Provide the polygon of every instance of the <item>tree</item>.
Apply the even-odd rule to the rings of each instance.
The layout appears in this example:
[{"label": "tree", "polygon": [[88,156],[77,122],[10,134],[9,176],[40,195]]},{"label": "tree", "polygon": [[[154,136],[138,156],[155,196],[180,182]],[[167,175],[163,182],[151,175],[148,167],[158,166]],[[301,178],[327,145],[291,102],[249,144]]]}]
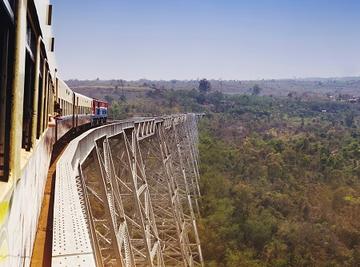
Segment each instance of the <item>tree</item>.
[{"label": "tree", "polygon": [[258,84],[255,84],[252,88],[252,95],[259,95],[261,93],[262,89]]},{"label": "tree", "polygon": [[123,102],[126,102],[127,100],[126,96],[124,95],[126,94],[122,94],[119,99],[120,100]]},{"label": "tree", "polygon": [[200,79],[199,86],[199,91],[202,93],[206,93],[210,91],[211,89],[211,83],[206,79],[202,79],[201,81]]},{"label": "tree", "polygon": [[345,119],[345,123],[347,127],[352,127],[354,123],[354,114],[352,113],[350,113],[346,115]]},{"label": "tree", "polygon": [[104,97],[107,102],[110,103],[114,100],[112,96],[110,95],[105,95],[105,97]]}]

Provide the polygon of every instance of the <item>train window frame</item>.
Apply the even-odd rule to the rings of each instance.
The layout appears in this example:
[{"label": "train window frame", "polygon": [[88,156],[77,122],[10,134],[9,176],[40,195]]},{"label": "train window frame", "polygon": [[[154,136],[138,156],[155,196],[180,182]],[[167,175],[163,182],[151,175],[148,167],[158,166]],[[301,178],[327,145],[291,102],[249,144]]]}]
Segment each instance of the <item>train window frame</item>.
[{"label": "train window frame", "polygon": [[33,145],[31,139],[32,138],[33,112],[34,108],[32,104],[34,96],[34,83],[35,63],[32,59],[30,54],[26,52],[25,75],[24,93],[23,112],[23,129],[22,148],[29,152]]},{"label": "train window frame", "polygon": [[41,127],[42,115],[43,94],[44,88],[44,81],[45,81],[44,77],[44,73],[46,61],[44,55],[42,51],[41,50],[40,57],[39,75],[38,92],[38,97],[37,118],[36,117],[37,123],[36,137],[38,140],[43,132],[43,131]]},{"label": "train window frame", "polygon": [[10,128],[11,110],[11,97],[12,83],[11,79],[13,71],[12,65],[14,54],[14,22],[12,14],[9,11],[10,6],[3,5],[4,2],[0,0],[0,181],[7,182],[9,177],[9,171],[10,131],[6,131],[6,129]]},{"label": "train window frame", "polygon": [[26,151],[30,151],[34,145],[32,141],[32,128],[35,122],[33,117],[33,113],[35,108],[33,105],[35,97],[38,97],[38,95],[35,96],[35,79],[36,67],[35,58],[37,54],[37,39],[39,34],[36,30],[31,16],[31,12],[28,11],[26,23],[26,38],[25,73],[25,80],[23,92],[24,101],[23,104],[23,125],[22,144],[22,148],[26,150]]},{"label": "train window frame", "polygon": [[43,100],[42,109],[42,132],[44,132],[47,127],[46,128],[47,118],[47,106],[48,92],[49,74],[49,68],[48,64],[46,64],[44,74],[45,72],[43,91],[43,97],[42,102]]}]

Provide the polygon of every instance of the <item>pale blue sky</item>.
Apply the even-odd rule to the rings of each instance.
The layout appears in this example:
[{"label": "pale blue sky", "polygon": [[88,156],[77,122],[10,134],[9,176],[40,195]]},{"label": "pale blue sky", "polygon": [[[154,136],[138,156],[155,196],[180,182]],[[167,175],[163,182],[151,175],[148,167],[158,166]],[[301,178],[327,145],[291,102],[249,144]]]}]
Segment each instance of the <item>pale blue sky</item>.
[{"label": "pale blue sky", "polygon": [[142,78],[155,79],[190,79],[203,78],[242,79],[360,76],[360,0],[160,0],[53,0],[56,43],[56,52],[60,73],[63,78],[93,79],[98,77],[102,79],[138,79]]}]

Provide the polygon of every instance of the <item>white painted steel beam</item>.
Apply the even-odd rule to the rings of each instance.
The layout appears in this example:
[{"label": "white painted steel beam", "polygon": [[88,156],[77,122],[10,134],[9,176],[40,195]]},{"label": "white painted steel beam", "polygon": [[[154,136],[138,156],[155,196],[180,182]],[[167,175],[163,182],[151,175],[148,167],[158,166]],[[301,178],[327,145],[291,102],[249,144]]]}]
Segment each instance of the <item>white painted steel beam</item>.
[{"label": "white painted steel beam", "polygon": [[178,114],[170,116],[153,118],[141,118],[134,120],[122,121],[90,130],[72,141],[58,162],[56,177],[54,213],[52,266],[204,266],[196,221],[199,214],[198,199],[200,197],[197,140],[197,114]]}]

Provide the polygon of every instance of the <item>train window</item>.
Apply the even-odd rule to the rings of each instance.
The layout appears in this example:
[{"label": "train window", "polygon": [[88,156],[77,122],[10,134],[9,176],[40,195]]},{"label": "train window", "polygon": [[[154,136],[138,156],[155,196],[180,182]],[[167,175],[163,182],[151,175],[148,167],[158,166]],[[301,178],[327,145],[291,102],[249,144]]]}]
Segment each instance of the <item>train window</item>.
[{"label": "train window", "polygon": [[0,4],[0,181],[7,181],[9,171],[8,167],[9,157],[8,150],[9,152],[9,131],[6,131],[6,128],[10,127],[10,112],[11,80],[12,70],[11,65],[13,61],[13,29],[12,20],[7,10],[5,10],[4,6]]},{"label": "train window", "polygon": [[27,47],[28,53],[29,53],[31,57],[33,57],[35,56],[36,48],[36,35],[32,27],[29,18],[27,21],[27,31],[26,35],[27,41]]},{"label": "train window", "polygon": [[49,114],[53,115],[54,114],[54,110],[55,98],[54,100],[55,92],[55,87],[53,82],[52,81],[50,88],[50,94],[48,106],[49,108]]},{"label": "train window", "polygon": [[14,12],[15,4],[15,0],[3,0],[1,8],[3,9],[2,12],[4,16],[9,16],[12,21],[14,21]]},{"label": "train window", "polygon": [[55,46],[55,38],[51,38],[51,46],[50,51],[53,52],[54,52]]},{"label": "train window", "polygon": [[28,151],[32,148],[31,138],[32,128],[32,123],[33,105],[32,105],[34,90],[34,63],[30,55],[27,53],[26,57],[25,74],[24,100],[23,107],[23,132],[22,147]]},{"label": "train window", "polygon": [[43,98],[43,71],[45,63],[43,57],[41,57],[40,62],[39,82],[38,95],[38,106],[37,123],[37,127],[36,138],[39,139],[41,134],[41,122],[42,114],[41,114]]},{"label": "train window", "polygon": [[54,6],[50,5],[48,7],[48,17],[47,24],[50,25],[52,24],[52,15],[53,7]]},{"label": "train window", "polygon": [[50,72],[48,72],[48,82],[46,90],[47,90],[46,108],[45,121],[45,128],[49,127],[48,126],[49,118],[50,108],[51,98],[52,82]]},{"label": "train window", "polygon": [[27,20],[27,29],[26,34],[27,40],[26,51],[25,74],[24,94],[23,111],[23,130],[22,147],[28,151],[30,151],[32,145],[32,135],[33,115],[34,109],[33,105],[34,95],[35,62],[36,48],[36,36],[35,32],[32,27],[31,22],[29,17]]},{"label": "train window", "polygon": [[15,9],[15,0],[10,0],[5,0],[5,5],[6,3],[6,1],[8,2],[10,6],[12,11]]},{"label": "train window", "polygon": [[47,114],[47,107],[46,102],[47,104],[48,90],[48,85],[49,81],[48,68],[49,67],[45,66],[45,71],[44,84],[43,89],[44,87],[43,98],[43,102],[42,119],[42,130],[43,132],[46,128]]}]

